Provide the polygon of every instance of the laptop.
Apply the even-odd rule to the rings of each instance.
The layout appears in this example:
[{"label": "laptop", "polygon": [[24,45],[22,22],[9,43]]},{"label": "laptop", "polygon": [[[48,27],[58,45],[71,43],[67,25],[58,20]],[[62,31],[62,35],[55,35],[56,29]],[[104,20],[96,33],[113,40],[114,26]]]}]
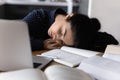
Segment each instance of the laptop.
[{"label": "laptop", "polygon": [[31,53],[30,42],[29,37],[27,24],[24,22],[17,20],[0,20],[0,70],[5,71],[15,70],[19,69],[28,68],[33,68],[32,54]]},{"label": "laptop", "polygon": [[30,68],[37,68],[41,69],[47,65],[48,63],[52,61],[52,59],[50,58],[45,57],[41,56],[32,56],[32,53],[31,48],[29,35],[28,31],[28,27],[26,23],[22,21],[16,20],[0,20],[0,71],[8,71],[21,69]]}]

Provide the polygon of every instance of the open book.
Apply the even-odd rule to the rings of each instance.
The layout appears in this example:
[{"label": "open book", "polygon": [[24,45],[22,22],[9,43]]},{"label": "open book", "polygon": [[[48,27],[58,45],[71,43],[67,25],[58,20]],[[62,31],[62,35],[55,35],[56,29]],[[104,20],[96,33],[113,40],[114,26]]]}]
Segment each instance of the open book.
[{"label": "open book", "polygon": [[25,69],[14,71],[0,73],[0,80],[94,80],[94,78],[88,74],[84,72],[84,71],[69,67],[65,66],[57,65],[53,65],[55,66],[51,66],[47,68],[44,72],[38,69]]},{"label": "open book", "polygon": [[116,45],[108,45],[103,56],[102,57],[98,56],[91,57],[82,61],[78,68],[78,69],[82,70],[81,69],[88,73],[92,75],[99,80],[120,80],[120,51],[119,53],[120,46]]},{"label": "open book", "polygon": [[98,52],[87,50],[70,47],[64,46],[60,49],[57,49],[51,50],[42,54],[43,55],[37,55],[40,56],[44,56],[48,57],[53,58],[53,60],[57,62],[71,67],[75,67],[75,66],[79,65],[82,60],[87,58],[90,57],[94,56],[100,53],[101,52]]}]

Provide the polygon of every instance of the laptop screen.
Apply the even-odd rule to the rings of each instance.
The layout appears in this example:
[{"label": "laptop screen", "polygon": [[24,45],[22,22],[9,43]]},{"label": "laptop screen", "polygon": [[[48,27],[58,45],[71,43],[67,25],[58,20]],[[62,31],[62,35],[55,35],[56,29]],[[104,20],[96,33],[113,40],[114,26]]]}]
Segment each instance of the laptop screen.
[{"label": "laptop screen", "polygon": [[28,68],[33,68],[32,54],[30,45],[30,41],[29,36],[27,24],[24,22],[16,20],[0,20],[0,70],[6,71],[19,69]]}]

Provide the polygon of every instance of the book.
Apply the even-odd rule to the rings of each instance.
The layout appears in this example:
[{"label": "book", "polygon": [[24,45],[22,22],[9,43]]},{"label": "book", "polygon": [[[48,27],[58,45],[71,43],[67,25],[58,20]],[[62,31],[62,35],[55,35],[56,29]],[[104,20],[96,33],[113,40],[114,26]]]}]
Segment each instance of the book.
[{"label": "book", "polygon": [[55,61],[62,64],[72,67],[75,67],[79,65],[82,60],[87,58],[90,57],[94,56],[100,53],[100,52],[93,51],[82,49],[75,48],[71,47],[64,46],[59,49],[54,49],[47,52],[42,53],[41,55],[36,55],[39,56],[43,56],[51,58]]},{"label": "book", "polygon": [[0,80],[95,80],[92,76],[84,72],[84,71],[69,67],[60,65],[53,65],[55,66],[51,66],[46,69],[44,70],[46,71],[42,71],[39,69],[34,69],[32,68],[19,70],[6,72],[0,73]]},{"label": "book", "polygon": [[87,59],[83,60],[77,69],[78,69],[82,70],[91,75],[98,80],[120,80],[120,75],[119,77],[120,73],[120,62],[110,59],[98,56],[93,56],[95,57],[91,57]]},{"label": "book", "polygon": [[88,73],[92,75],[99,80],[120,80],[120,75],[119,77],[120,73],[120,45],[107,45],[107,46],[103,55],[104,56],[99,57],[101,56],[97,56],[91,57],[85,60],[81,61],[81,63],[78,68],[78,69],[82,70],[81,69]]},{"label": "book", "polygon": [[120,63],[120,45],[107,45],[107,49],[106,47],[104,54],[103,53],[103,57],[117,61],[119,61]]}]

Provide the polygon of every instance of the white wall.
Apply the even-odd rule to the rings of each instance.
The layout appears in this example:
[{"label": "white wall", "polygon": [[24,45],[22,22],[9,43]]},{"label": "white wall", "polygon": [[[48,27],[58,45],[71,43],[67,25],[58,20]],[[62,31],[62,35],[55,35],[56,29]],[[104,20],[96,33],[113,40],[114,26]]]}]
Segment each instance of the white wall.
[{"label": "white wall", "polygon": [[102,27],[102,29],[100,30],[105,31],[111,34],[120,42],[120,0],[88,0],[90,1],[89,4],[90,4],[89,7],[89,12],[88,10],[89,14],[87,14],[91,17],[96,17],[100,20]]}]

